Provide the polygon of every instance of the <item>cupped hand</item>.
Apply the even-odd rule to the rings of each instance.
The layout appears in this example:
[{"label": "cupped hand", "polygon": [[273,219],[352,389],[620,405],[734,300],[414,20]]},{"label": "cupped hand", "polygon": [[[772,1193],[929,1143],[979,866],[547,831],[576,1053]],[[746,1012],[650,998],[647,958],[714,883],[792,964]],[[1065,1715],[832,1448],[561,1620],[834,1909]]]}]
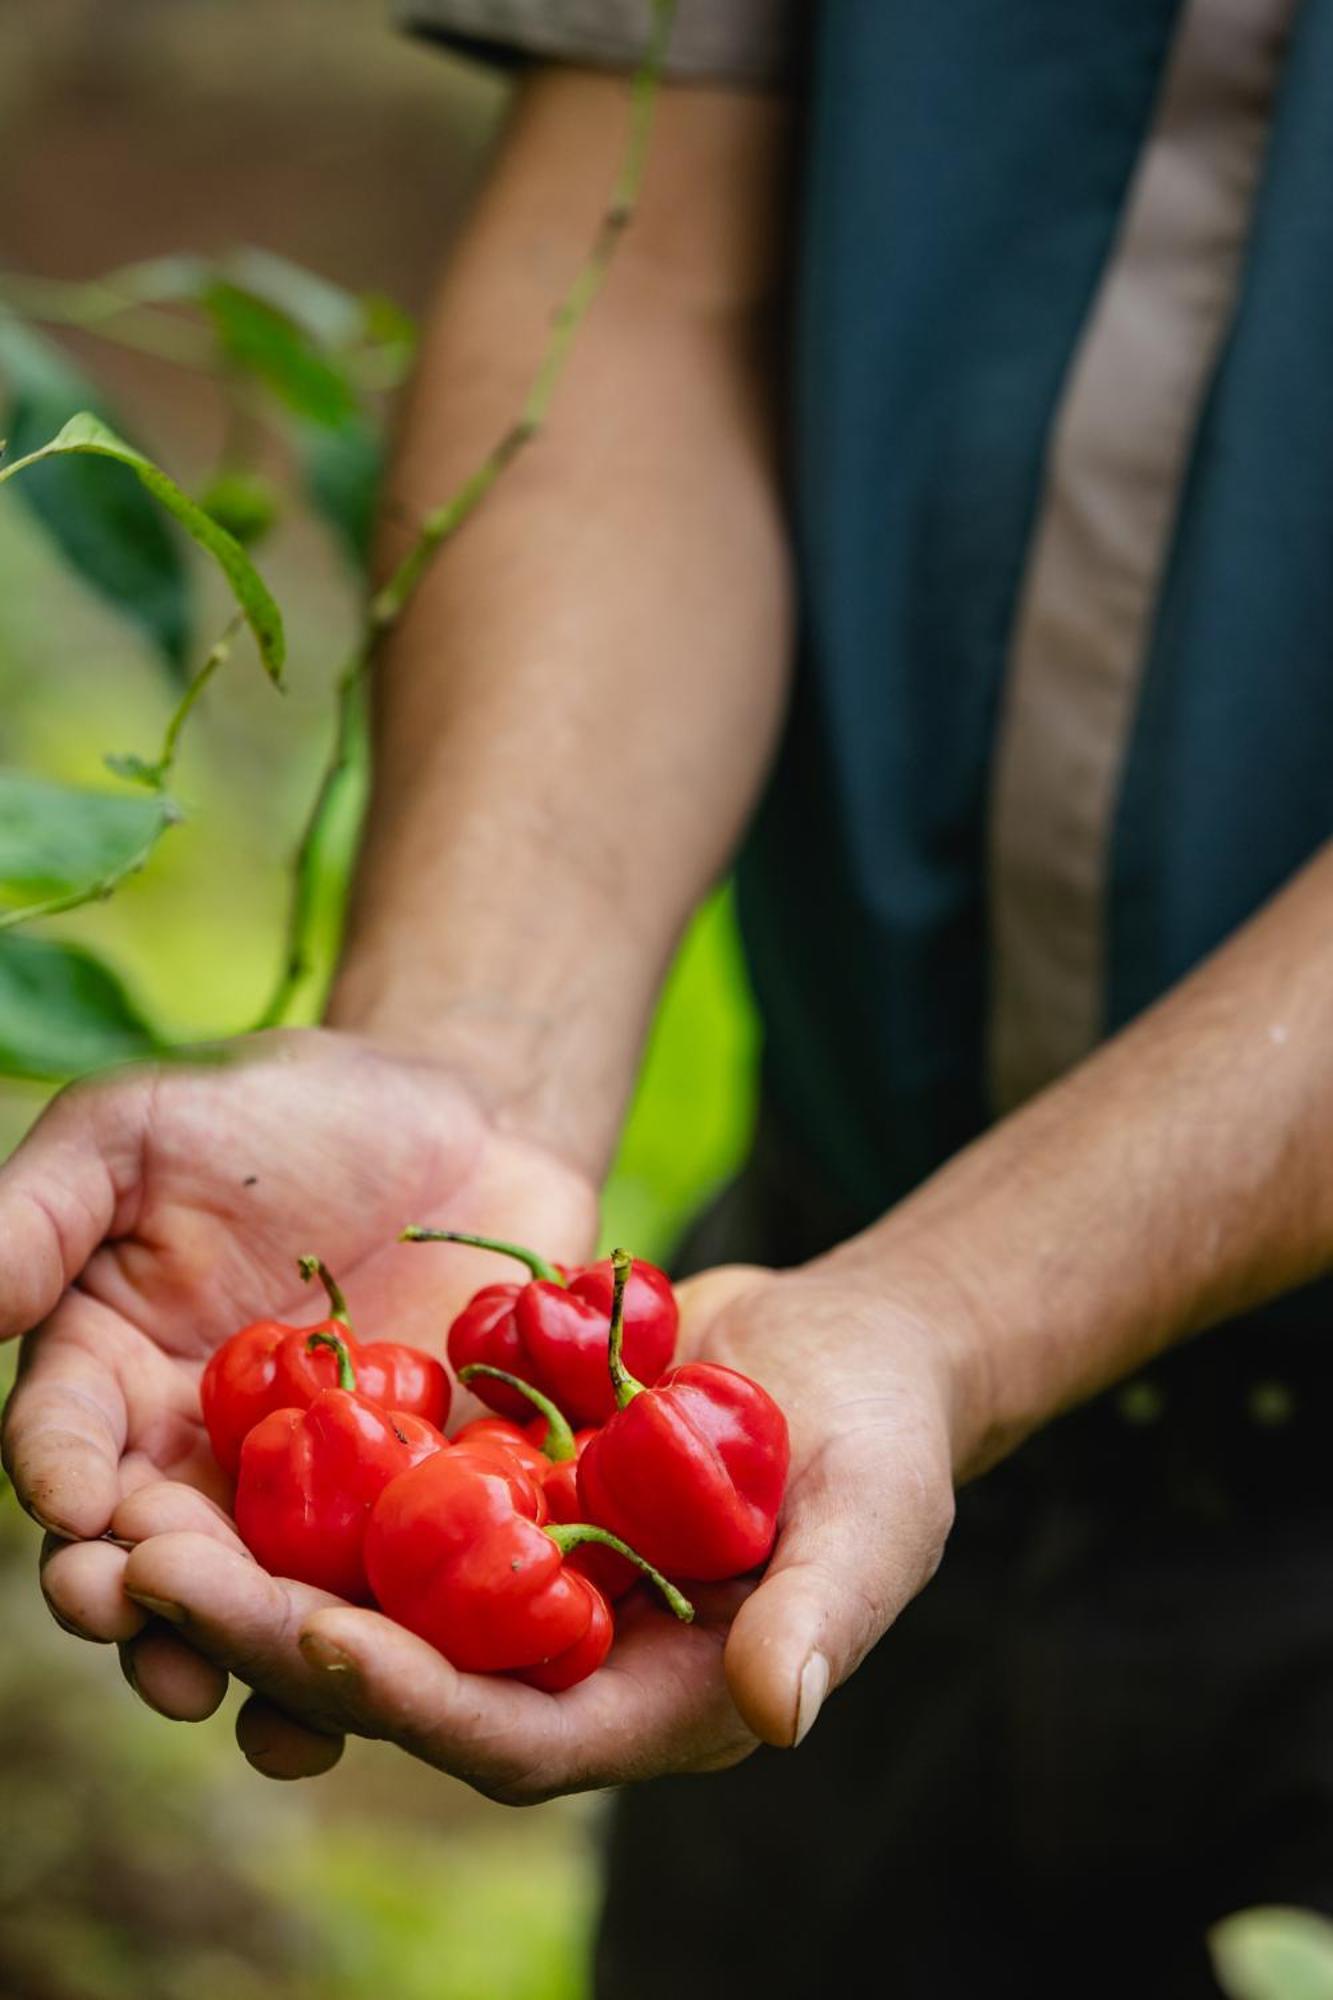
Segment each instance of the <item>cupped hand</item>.
[{"label": "cupped hand", "polygon": [[831,1263],[784,1276],[745,1267],[711,1272],[683,1289],[682,1353],[739,1368],[765,1383],[787,1412],[792,1432],[792,1472],[777,1548],[761,1582],[696,1590],[697,1622],[682,1627],[647,1598],[630,1604],[608,1662],[585,1683],[554,1697],[501,1678],[459,1674],[422,1641],[374,1612],[348,1607],[257,1569],[224,1516],[201,1496],[173,1489],[169,1519],[161,1489],[131,1492],[117,1509],[113,1530],[133,1547],[123,1579],[133,1599],[174,1624],[201,1652],[258,1690],[239,1727],[251,1759],[278,1776],[317,1768],[319,1743],[346,1731],[389,1740],[490,1795],[516,1804],[673,1771],[718,1769],[742,1759],[759,1741],[792,1746],[809,1731],[824,1699],[857,1665],[937,1567],[952,1516],[950,1344],[921,1312],[896,1300],[892,1279],[848,1273]]},{"label": "cupped hand", "polygon": [[[136,1067],[62,1094],[0,1173],[0,1337],[27,1334],[4,1426],[4,1460],[21,1502],[47,1529],[43,1584],[56,1617],[81,1635],[123,1644],[127,1674],[153,1706],[187,1717],[211,1712],[225,1688],[220,1649],[187,1648],[124,1591],[126,1554],[112,1542],[118,1512],[136,1501],[139,1533],[204,1519],[222,1529],[227,1494],[199,1420],[198,1383],[206,1359],[223,1339],[256,1316],[317,1320],[324,1308],[300,1282],[295,1259],[305,1250],[323,1254],[345,1283],[358,1332],[397,1337],[440,1352],[449,1317],[479,1280],[475,1253],[401,1248],[395,1236],[407,1220],[529,1237],[572,1261],[587,1255],[595,1232],[596,1198],[583,1173],[490,1117],[459,1078],[438,1065],[403,1060],[336,1032],[294,1031],[254,1038],[199,1066]],[[329,1760],[327,1750],[273,1717],[269,1734],[298,1764]]]}]

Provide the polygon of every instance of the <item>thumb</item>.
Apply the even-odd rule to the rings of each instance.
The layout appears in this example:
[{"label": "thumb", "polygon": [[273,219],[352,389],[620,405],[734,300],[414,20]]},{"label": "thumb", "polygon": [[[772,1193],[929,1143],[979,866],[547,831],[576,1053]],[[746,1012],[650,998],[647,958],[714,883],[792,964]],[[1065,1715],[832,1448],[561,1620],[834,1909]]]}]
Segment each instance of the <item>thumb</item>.
[{"label": "thumb", "polygon": [[725,1651],[725,1670],[732,1699],[749,1729],[776,1747],[795,1747],[808,1734],[829,1691],[846,1679],[937,1569],[954,1515],[947,1456],[920,1447],[908,1453],[900,1429],[876,1426],[831,1441],[799,1474],[788,1494],[785,1525],[766,1576],[735,1617]]},{"label": "thumb", "polygon": [[118,1210],[136,1188],[149,1089],[97,1084],[69,1089],[57,1097],[0,1172],[0,1341],[28,1331],[50,1313],[101,1242],[118,1227]]}]

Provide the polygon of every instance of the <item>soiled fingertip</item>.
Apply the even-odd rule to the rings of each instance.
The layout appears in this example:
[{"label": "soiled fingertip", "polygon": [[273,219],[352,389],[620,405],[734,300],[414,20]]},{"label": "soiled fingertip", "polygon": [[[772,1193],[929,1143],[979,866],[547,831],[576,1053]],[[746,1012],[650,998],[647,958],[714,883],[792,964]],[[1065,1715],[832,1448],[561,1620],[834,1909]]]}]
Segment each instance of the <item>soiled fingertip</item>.
[{"label": "soiled fingertip", "polygon": [[336,1766],[346,1746],[344,1737],[311,1730],[262,1697],[251,1696],[236,1715],[236,1739],[245,1758],[258,1773],[270,1779],[284,1783],[320,1775]]},{"label": "soiled fingertip", "polygon": [[52,1537],[45,1551],[41,1572],[42,1591],[56,1621],[77,1636],[99,1643],[120,1643],[135,1637],[146,1625],[147,1612],[128,1597],[124,1589],[125,1554],[108,1542],[66,1542]]},{"label": "soiled fingertip", "polygon": [[215,1713],[226,1695],[230,1677],[224,1671],[193,1650],[171,1632],[152,1626],[121,1650],[122,1668],[128,1681],[143,1702],[167,1719],[185,1722],[203,1722]]}]

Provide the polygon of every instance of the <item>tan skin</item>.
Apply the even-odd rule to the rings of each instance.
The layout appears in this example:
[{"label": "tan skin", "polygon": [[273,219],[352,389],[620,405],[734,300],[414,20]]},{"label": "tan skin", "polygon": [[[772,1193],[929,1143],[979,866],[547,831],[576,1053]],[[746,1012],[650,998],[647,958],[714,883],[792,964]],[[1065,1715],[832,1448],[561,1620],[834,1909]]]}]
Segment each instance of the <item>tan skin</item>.
[{"label": "tan skin", "polygon": [[[291,1259],[306,1247],[336,1252],[364,1327],[435,1341],[449,1304],[483,1275],[474,1260],[386,1246],[406,1218],[482,1228],[581,1256],[662,970],[683,919],[723,863],[753,803],[782,707],[789,617],[765,336],[785,201],[782,115],[763,100],[676,89],[663,106],[647,199],[560,399],[551,429],[442,562],[382,665],[375,809],[330,1030],[259,1043],[233,1068],[125,1076],[63,1097],[0,1176],[0,1333],[28,1335],[23,1379],[6,1421],[6,1457],[22,1499],[50,1527],[43,1582],[55,1614],[86,1637],[119,1642],[141,1695],[168,1715],[208,1714],[233,1672],[255,1689],[238,1726],[245,1754],[274,1777],[325,1769],[349,1731],[388,1739],[495,1796],[522,1803],[581,1787],[735,1762],[759,1740],[791,1745],[935,1570],[956,1487],[1035,1427],[1181,1337],[1329,1266],[1333,1217],[1333,853],[1322,854],[1191,980],[1067,1079],[979,1141],[871,1231],[795,1273],[725,1269],[686,1287],[683,1347],[752,1372],[790,1413],[795,1463],[777,1553],[761,1583],[710,1592],[695,1629],[638,1607],[602,1672],[560,1697],[455,1671],[404,1630],[259,1572],[218,1504],[192,1409],[202,1358],[246,1316],[304,1307]],[[623,99],[612,81],[569,73],[532,82],[434,319],[394,488],[411,510],[439,496],[515,408],[549,302],[580,255],[623,135]]]}]

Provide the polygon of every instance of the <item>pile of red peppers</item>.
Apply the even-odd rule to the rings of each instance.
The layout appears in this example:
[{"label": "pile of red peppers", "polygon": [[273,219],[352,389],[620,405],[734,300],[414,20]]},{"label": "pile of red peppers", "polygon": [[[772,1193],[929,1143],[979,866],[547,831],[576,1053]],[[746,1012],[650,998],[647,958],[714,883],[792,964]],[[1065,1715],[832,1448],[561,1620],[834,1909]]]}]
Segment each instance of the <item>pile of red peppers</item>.
[{"label": "pile of red peppers", "polygon": [[457,1232],[408,1228],[403,1241],[466,1243],[518,1258],[530,1271],[528,1282],[484,1286],[451,1324],[446,1348],[454,1371],[494,1413],[444,1435],[452,1397],[450,1375],[436,1358],[400,1342],[356,1340],[342,1292],[320,1259],[301,1258],[302,1275],[322,1279],[331,1310],[318,1325],[297,1327],[266,1319],[241,1329],[214,1354],[201,1381],[202,1414],[218,1462],[235,1481],[234,1517],[246,1545],[269,1572],[320,1586],[354,1603],[373,1605],[426,1639],[462,1671],[508,1674],[553,1694],[583,1680],[604,1662],[614,1640],[614,1604],[646,1578],[682,1621],[694,1614],[679,1585],[738,1577],[759,1568],[771,1553],[790,1460],[786,1420],[771,1396],[744,1374],[706,1362],[671,1367],[679,1324],[676,1298],[664,1273],[620,1250],[593,1266],[563,1269],[520,1247]]}]

